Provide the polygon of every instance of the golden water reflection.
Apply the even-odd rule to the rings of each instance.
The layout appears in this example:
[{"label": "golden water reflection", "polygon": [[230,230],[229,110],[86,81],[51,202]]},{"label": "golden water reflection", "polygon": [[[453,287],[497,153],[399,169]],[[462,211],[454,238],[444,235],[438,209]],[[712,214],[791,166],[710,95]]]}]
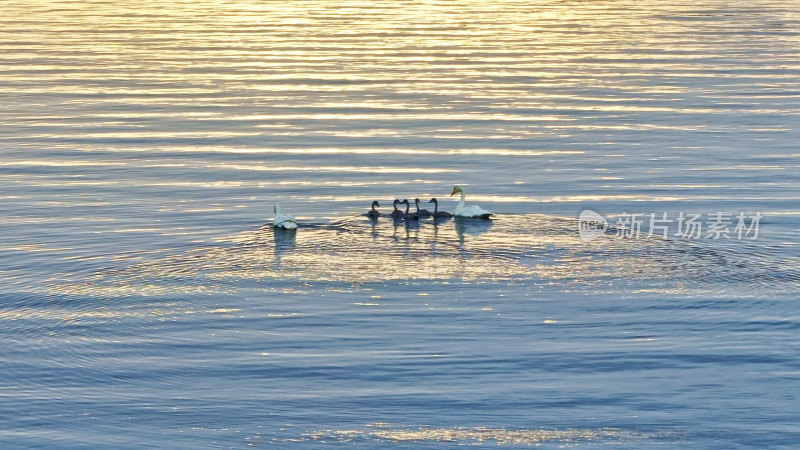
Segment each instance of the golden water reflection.
[{"label": "golden water reflection", "polygon": [[350,289],[377,284],[396,283],[406,284],[421,280],[445,284],[453,282],[476,283],[501,281],[526,284],[531,292],[549,287],[592,294],[632,291],[686,294],[712,288],[722,295],[736,292],[739,283],[746,283],[750,288],[767,287],[773,292],[792,288],[792,283],[800,278],[796,270],[761,264],[757,254],[747,254],[747,266],[736,253],[685,241],[641,240],[623,240],[609,234],[591,243],[579,239],[574,219],[538,215],[500,216],[494,222],[473,219],[400,223],[383,218],[373,222],[360,217],[327,224],[306,224],[295,230],[275,230],[268,226],[252,231],[216,238],[213,245],[132,263],[126,266],[100,271],[84,277],[54,281],[47,286],[48,291],[74,295],[110,296],[191,294],[235,292],[250,289],[279,292],[294,286],[323,286],[327,289]]},{"label": "golden water reflection", "polygon": [[409,442],[448,442],[460,445],[539,445],[549,442],[559,443],[565,446],[574,445],[581,442],[601,441],[605,445],[646,438],[674,439],[679,436],[658,436],[653,433],[639,433],[612,428],[551,430],[543,429],[516,429],[473,427],[435,428],[422,427],[416,428],[396,428],[384,423],[368,424],[364,429],[321,431],[304,435],[305,438],[315,441],[331,439],[343,442],[355,442],[375,440],[398,443]]}]

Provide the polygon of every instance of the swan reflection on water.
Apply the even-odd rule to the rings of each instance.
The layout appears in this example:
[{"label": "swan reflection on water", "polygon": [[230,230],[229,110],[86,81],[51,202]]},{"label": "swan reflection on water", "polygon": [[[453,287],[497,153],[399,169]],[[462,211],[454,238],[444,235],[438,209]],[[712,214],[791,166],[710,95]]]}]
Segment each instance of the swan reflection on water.
[{"label": "swan reflection on water", "polygon": [[[413,238],[408,231],[418,231],[422,228],[426,228],[430,227],[434,229],[434,240],[438,239],[440,230],[449,228],[448,224],[452,221],[459,243],[463,244],[467,241],[467,237],[476,237],[489,231],[493,224],[493,220],[485,219],[447,216],[449,217],[437,217],[427,220],[407,220],[394,218],[390,218],[393,228],[393,237],[397,239],[398,230],[402,228],[406,230],[406,239]],[[377,238],[380,234],[378,230],[379,219],[375,218],[369,218],[366,222],[370,224],[372,237]]]},{"label": "swan reflection on water", "polygon": [[380,234],[376,228],[378,224],[378,217],[376,216],[366,216],[368,217],[367,222],[369,224],[370,228],[370,236],[372,237],[373,243],[380,235]]},{"label": "swan reflection on water", "polygon": [[[723,292],[739,292],[743,283],[749,287],[763,286],[774,291],[782,286],[795,292],[800,273],[792,264],[777,265],[767,261],[755,261],[750,254],[746,265],[735,252],[690,242],[655,240],[631,242],[609,235],[589,245],[579,239],[574,219],[531,214],[502,217],[495,221],[465,218],[400,222],[402,227],[386,216],[373,221],[354,217],[328,223],[307,223],[296,230],[285,230],[268,226],[218,238],[208,245],[91,273],[71,273],[66,280],[55,280],[43,286],[47,291],[81,295],[166,295],[176,292],[209,292],[245,289],[272,289],[262,282],[266,280],[295,280],[314,285],[338,282],[356,285],[414,279],[445,283],[479,280],[527,280],[534,285],[550,286],[561,285],[613,292],[620,283],[645,282],[651,291],[685,292],[687,278],[701,291],[705,280],[725,280],[730,289]],[[692,267],[697,276],[693,278],[687,275],[686,267]],[[385,263],[375,264],[377,254]]]},{"label": "swan reflection on water", "polygon": [[466,239],[465,236],[478,236],[489,231],[492,226],[493,222],[492,220],[470,218],[456,217],[452,220],[454,221],[456,233],[460,244],[464,244]]},{"label": "swan reflection on water", "polygon": [[433,219],[433,223],[435,227],[446,224],[452,220],[452,216],[439,216],[441,217],[436,217]]},{"label": "swan reflection on water", "polygon": [[288,229],[277,227],[273,227],[274,255],[276,268],[281,268],[281,257],[286,254],[293,252],[295,250],[296,246],[297,229]]},{"label": "swan reflection on water", "polygon": [[[415,238],[421,228],[426,228],[430,227],[434,229],[434,241],[439,238],[439,233],[441,229],[449,229],[448,223],[453,222],[454,227],[459,244],[463,244],[467,241],[467,237],[476,237],[485,233],[491,229],[493,222],[492,220],[472,218],[456,217],[440,217],[429,220],[405,220],[393,218],[391,220],[393,227],[393,235],[394,239],[398,239],[398,232],[401,228],[406,230],[405,240]],[[379,237],[378,224],[378,219],[371,218],[367,221],[370,225],[373,238]],[[411,231],[415,232],[413,237]]]},{"label": "swan reflection on water", "polygon": [[416,219],[412,219],[410,220],[404,220],[406,221],[400,223],[396,222],[394,223],[395,227],[398,227],[404,225],[406,229],[414,230],[419,229],[421,225],[421,221]]}]

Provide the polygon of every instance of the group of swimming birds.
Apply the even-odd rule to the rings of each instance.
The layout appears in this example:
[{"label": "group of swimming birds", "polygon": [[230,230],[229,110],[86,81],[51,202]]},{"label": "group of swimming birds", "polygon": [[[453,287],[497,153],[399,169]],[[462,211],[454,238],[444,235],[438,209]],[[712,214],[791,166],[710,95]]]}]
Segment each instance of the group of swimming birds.
[{"label": "group of swimming birds", "polygon": [[[420,200],[415,198],[416,212],[409,212],[410,206],[410,202],[406,199],[402,201],[395,199],[393,203],[393,212],[385,215],[374,209],[380,206],[378,201],[373,201],[370,210],[364,215],[372,219],[376,219],[380,217],[390,217],[396,221],[413,221],[426,218],[441,219],[455,217],[470,218],[489,219],[492,213],[483,209],[476,205],[465,206],[465,189],[461,186],[454,186],[451,196],[460,193],[460,200],[452,214],[450,213],[438,210],[438,202],[436,198],[432,198],[428,203],[434,203],[434,212],[419,208]],[[288,229],[296,229],[298,226],[294,216],[281,213],[280,206],[275,203],[274,208],[275,217],[273,221],[273,227]],[[398,210],[398,205],[405,205],[405,211]]]}]

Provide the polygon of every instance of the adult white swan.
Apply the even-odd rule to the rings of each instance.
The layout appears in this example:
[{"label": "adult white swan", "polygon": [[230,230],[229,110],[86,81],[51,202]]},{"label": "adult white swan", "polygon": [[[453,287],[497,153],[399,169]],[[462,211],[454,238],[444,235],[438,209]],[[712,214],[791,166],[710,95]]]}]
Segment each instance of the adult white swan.
[{"label": "adult white swan", "polygon": [[488,219],[492,214],[492,213],[483,209],[476,205],[465,206],[465,192],[463,187],[456,185],[453,189],[451,196],[455,195],[457,193],[461,194],[460,200],[454,211],[454,216],[459,217],[477,218]]},{"label": "adult white swan", "polygon": [[276,203],[274,206],[274,213],[275,215],[273,223],[273,227],[279,228],[290,229],[297,229],[297,224],[294,216],[286,214],[282,214],[280,209],[280,205]]}]

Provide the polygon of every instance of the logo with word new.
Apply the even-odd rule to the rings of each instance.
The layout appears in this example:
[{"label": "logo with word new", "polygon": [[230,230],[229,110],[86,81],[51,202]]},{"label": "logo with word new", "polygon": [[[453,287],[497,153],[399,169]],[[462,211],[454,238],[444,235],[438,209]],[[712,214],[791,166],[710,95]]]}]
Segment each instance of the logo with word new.
[{"label": "logo with word new", "polygon": [[590,210],[582,210],[579,216],[579,235],[581,240],[586,241],[591,241],[603,235],[608,228],[608,223],[604,217],[598,213]]}]

